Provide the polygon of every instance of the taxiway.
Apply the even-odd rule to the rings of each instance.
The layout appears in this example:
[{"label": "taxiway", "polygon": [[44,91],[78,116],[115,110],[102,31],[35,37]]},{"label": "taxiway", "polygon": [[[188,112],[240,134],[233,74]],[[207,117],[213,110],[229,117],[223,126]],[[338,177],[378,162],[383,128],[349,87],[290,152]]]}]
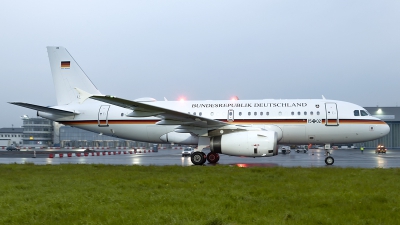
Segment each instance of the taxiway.
[{"label": "taxiway", "polygon": [[[125,165],[154,165],[161,166],[168,165],[193,166],[189,157],[181,157],[181,150],[169,149],[164,149],[157,152],[153,152],[130,154],[127,151],[124,155],[123,151],[110,149],[105,155],[90,154],[87,156],[76,156],[76,154],[72,154],[72,157],[67,157],[67,153],[75,153],[82,152],[82,150],[54,150],[38,151],[34,152],[33,150],[14,152],[0,151],[0,164],[8,164],[15,163],[19,164],[28,163],[32,163],[36,165],[57,164],[102,164]],[[318,149],[311,149],[306,153],[297,153],[293,151],[289,154],[282,154],[272,157],[261,157],[257,158],[245,157],[240,157],[221,155],[220,160],[217,164],[212,164],[206,163],[205,166],[226,165],[233,165],[241,167],[249,167],[253,166],[266,167],[280,166],[285,167],[327,167],[324,161],[325,157],[325,151]],[[376,154],[374,150],[365,150],[362,154],[360,150],[352,149],[336,150],[330,151],[335,160],[333,167],[385,168],[400,167],[400,150],[390,150],[385,154]],[[109,151],[118,153],[109,155]],[[59,157],[60,152],[64,154],[62,158]],[[54,158],[49,158],[49,154],[53,154]],[[35,152],[37,158],[33,158]],[[206,154],[209,151],[205,150]]]}]

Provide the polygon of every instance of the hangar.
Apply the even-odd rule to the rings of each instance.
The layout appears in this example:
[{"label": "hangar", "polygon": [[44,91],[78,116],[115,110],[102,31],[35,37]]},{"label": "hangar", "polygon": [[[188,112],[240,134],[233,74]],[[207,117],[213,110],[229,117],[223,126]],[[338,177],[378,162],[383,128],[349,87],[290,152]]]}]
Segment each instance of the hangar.
[{"label": "hangar", "polygon": [[387,123],[390,127],[390,133],[384,137],[380,138],[376,140],[362,143],[355,143],[355,146],[359,147],[363,146],[367,148],[375,148],[377,145],[382,144],[389,148],[400,148],[400,107],[380,107],[364,107],[371,115],[381,119]]}]

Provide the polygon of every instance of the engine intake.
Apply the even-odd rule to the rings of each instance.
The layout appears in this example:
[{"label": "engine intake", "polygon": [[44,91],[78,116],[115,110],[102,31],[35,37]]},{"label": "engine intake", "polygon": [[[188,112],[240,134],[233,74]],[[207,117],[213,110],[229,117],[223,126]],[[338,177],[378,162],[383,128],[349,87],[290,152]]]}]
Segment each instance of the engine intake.
[{"label": "engine intake", "polygon": [[263,156],[273,156],[278,154],[278,149],[277,140],[278,136],[275,131],[245,131],[239,132],[226,134],[219,136],[212,137],[210,141],[210,148],[212,152],[226,154],[226,155],[258,157]]}]

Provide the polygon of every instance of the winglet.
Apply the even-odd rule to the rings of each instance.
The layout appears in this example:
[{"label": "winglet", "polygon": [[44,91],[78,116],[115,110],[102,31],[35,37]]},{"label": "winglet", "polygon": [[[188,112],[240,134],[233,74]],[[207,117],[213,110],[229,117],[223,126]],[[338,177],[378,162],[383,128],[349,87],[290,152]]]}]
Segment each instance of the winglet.
[{"label": "winglet", "polygon": [[76,87],[73,89],[77,90],[77,91],[79,95],[79,103],[81,104],[93,95]]}]

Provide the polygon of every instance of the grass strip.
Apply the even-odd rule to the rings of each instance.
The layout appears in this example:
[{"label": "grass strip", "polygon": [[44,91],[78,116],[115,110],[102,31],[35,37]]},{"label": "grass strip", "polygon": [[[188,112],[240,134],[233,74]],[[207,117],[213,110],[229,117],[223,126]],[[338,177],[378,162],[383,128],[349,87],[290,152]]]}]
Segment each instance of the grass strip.
[{"label": "grass strip", "polygon": [[285,168],[281,167],[263,168],[258,167],[248,168],[241,168],[233,166],[194,166],[190,167],[172,166],[142,166],[84,165],[64,164],[60,165],[4,164],[0,167],[0,224],[178,224],[353,224],[398,224],[400,220],[399,212],[400,206],[400,168],[385,169],[335,168]]}]

